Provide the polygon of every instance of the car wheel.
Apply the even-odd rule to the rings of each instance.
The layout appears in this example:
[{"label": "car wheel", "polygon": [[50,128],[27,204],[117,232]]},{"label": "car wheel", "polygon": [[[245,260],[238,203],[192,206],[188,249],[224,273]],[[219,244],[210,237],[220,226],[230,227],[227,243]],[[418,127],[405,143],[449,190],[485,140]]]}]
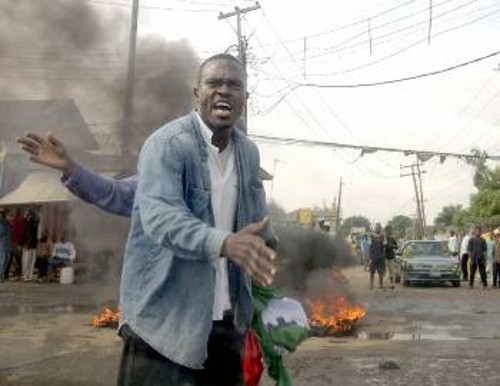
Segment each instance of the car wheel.
[{"label": "car wheel", "polygon": [[460,287],[461,283],[461,281],[459,280],[455,281],[452,282],[453,287]]}]

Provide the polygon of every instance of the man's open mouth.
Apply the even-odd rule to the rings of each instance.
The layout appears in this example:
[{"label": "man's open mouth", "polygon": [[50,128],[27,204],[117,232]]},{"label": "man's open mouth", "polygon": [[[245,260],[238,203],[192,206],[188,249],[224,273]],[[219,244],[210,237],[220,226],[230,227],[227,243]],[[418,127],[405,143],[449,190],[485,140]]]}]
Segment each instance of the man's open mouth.
[{"label": "man's open mouth", "polygon": [[230,103],[224,102],[216,102],[214,105],[214,110],[221,114],[223,114],[225,115],[230,113],[232,109],[232,107]]}]

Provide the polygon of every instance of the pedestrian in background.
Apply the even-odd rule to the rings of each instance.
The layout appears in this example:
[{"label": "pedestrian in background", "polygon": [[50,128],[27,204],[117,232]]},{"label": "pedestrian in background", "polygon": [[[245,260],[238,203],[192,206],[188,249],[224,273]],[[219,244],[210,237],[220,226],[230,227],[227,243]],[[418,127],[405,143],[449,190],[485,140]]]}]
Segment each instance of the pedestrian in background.
[{"label": "pedestrian in background", "polygon": [[33,280],[34,268],[36,260],[36,255],[38,240],[38,232],[39,218],[34,208],[29,208],[26,213],[22,238],[22,265],[23,269],[22,272],[24,281],[29,281]]},{"label": "pedestrian in background", "polygon": [[459,245],[457,236],[454,230],[450,230],[450,236],[448,242],[448,249],[450,254],[458,259],[459,251]]},{"label": "pedestrian in background", "polygon": [[500,286],[500,230],[496,229],[493,233],[494,237],[494,244],[495,244],[493,260],[492,271],[492,281],[493,287],[497,287],[497,285]]},{"label": "pedestrian in background", "polygon": [[5,271],[8,264],[9,257],[10,251],[10,228],[7,219],[7,212],[5,208],[0,208],[0,282],[4,280]]},{"label": "pedestrian in background", "polygon": [[4,274],[4,279],[9,279],[12,266],[13,277],[20,280],[22,273],[22,238],[24,230],[24,217],[21,208],[17,208],[8,216],[8,220],[10,231],[10,258],[8,259]]},{"label": "pedestrian in background", "polygon": [[464,236],[461,243],[460,252],[460,260],[462,275],[462,280],[464,281],[468,281],[469,279],[468,271],[469,257],[469,253],[468,249],[470,237],[470,231],[464,235]]},{"label": "pedestrian in background", "polygon": [[386,264],[390,283],[389,284],[389,289],[394,289],[394,261],[396,256],[396,252],[398,248],[397,242],[393,234],[393,230],[392,226],[388,225],[385,228],[385,250]]},{"label": "pedestrian in background", "polygon": [[492,275],[492,271],[494,251],[495,245],[493,238],[493,229],[489,229],[486,233],[483,234],[483,237],[486,243],[487,248],[486,251],[486,259],[485,266],[486,274],[487,276]]},{"label": "pedestrian in background", "polygon": [[486,260],[486,255],[487,247],[486,242],[481,236],[481,227],[475,227],[473,236],[469,239],[468,250],[471,262],[471,269],[469,281],[469,287],[473,289],[475,276],[477,269],[479,269],[481,279],[483,286],[483,288],[487,288],[487,279],[485,266]]},{"label": "pedestrian in background", "polygon": [[374,233],[370,237],[370,289],[374,289],[374,282],[375,272],[378,276],[378,288],[383,290],[383,279],[385,274],[386,266],[385,248],[384,241],[384,237],[382,234],[382,228],[378,222],[375,226]]}]

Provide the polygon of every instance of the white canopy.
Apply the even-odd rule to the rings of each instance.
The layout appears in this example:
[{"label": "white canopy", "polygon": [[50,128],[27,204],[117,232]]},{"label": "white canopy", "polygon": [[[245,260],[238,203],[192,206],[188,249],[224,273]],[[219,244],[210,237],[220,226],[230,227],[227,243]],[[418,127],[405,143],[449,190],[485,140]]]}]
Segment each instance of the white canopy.
[{"label": "white canopy", "polygon": [[68,190],[63,185],[60,180],[60,173],[43,171],[45,172],[32,172],[21,184],[18,188],[1,198],[0,199],[0,206],[15,205],[20,205],[39,204],[57,202],[66,202],[75,198],[75,196]]}]

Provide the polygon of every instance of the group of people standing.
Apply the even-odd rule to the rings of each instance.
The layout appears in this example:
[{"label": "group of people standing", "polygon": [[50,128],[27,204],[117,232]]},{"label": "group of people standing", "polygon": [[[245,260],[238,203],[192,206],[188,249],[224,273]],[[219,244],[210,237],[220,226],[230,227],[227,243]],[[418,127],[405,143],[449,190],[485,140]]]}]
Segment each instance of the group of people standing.
[{"label": "group of people standing", "polygon": [[389,288],[394,289],[395,278],[394,261],[398,247],[397,241],[393,235],[393,228],[389,225],[385,227],[384,232],[382,232],[382,226],[378,223],[377,223],[372,234],[365,237],[362,243],[362,250],[366,256],[367,268],[370,274],[370,289],[374,289],[375,274],[378,274],[378,288],[384,288],[384,278],[387,271],[389,280]]},{"label": "group of people standing", "polygon": [[29,207],[24,209],[18,208],[12,209],[0,208],[0,281],[9,280],[10,277],[27,282],[35,280],[35,271],[37,280],[48,279],[55,268],[69,265],[76,257],[74,245],[67,240],[64,232],[55,243],[44,233],[40,234],[40,218],[36,207]]},{"label": "group of people standing", "polygon": [[449,246],[450,253],[455,256],[459,257],[462,274],[462,280],[468,282],[470,288],[473,288],[476,274],[478,270],[483,288],[488,288],[488,274],[491,274],[493,288],[494,287],[500,286],[500,231],[491,229],[483,232],[481,227],[474,227],[471,231],[464,235],[459,245],[457,236],[454,231],[450,231]]}]

